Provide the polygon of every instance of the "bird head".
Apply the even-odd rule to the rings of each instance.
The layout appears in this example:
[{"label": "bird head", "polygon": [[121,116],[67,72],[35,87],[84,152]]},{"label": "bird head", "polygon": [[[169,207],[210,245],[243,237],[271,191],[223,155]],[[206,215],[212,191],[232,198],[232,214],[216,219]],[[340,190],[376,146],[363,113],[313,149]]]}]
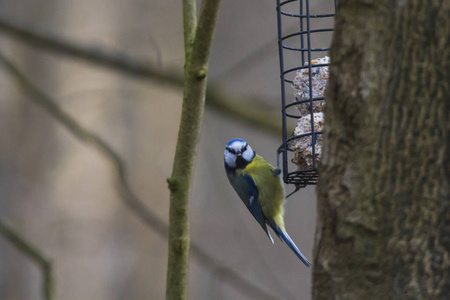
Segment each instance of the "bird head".
[{"label": "bird head", "polygon": [[255,153],[250,146],[244,140],[240,139],[231,139],[227,144],[224,153],[225,164],[227,168],[232,169],[238,169],[243,168],[254,159]]}]

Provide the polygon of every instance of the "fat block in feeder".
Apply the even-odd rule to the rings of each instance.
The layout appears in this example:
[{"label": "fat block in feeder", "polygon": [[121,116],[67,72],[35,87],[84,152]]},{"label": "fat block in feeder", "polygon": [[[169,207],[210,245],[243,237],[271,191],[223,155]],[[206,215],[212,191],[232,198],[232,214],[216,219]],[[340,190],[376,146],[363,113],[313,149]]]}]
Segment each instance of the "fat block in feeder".
[{"label": "fat block in feeder", "polygon": [[[308,169],[313,168],[313,158],[312,141],[312,137],[310,134],[309,136],[305,136],[295,139],[291,144],[291,148],[294,152],[294,158],[292,162],[297,165],[299,170]],[[294,131],[294,135],[297,136],[302,134],[311,132],[311,114],[307,114],[300,118]],[[322,134],[318,134],[320,135],[316,135],[314,154],[316,163],[321,160],[322,152]],[[324,116],[322,112],[317,112],[319,113],[314,113],[314,132],[322,132],[324,124]]]},{"label": "fat block in feeder", "polygon": [[[325,57],[316,59],[311,61],[311,74],[309,74],[309,68],[305,68],[298,71],[293,81],[292,86],[294,90],[294,94],[296,101],[309,100],[310,98],[309,78],[311,75],[312,91],[312,98],[323,98],[329,75],[329,70],[328,66],[330,57],[326,56]],[[296,105],[302,116],[305,115],[310,114],[310,102],[300,104]],[[325,100],[313,101],[313,112],[322,112],[325,105]],[[308,66],[307,62],[304,66]],[[316,66],[321,65],[323,66]]]},{"label": "fat block in feeder", "polygon": [[[305,68],[298,71],[292,83],[294,94],[296,101],[309,100],[311,94],[309,82],[309,78],[311,75],[311,87],[313,99],[324,98],[324,95],[329,75],[329,57],[325,56],[311,61],[311,74],[309,68]],[[297,165],[298,170],[311,169],[314,167],[314,162],[312,142],[312,135],[307,135],[293,140],[290,145],[295,155],[292,162]],[[301,116],[294,131],[294,136],[311,133],[311,112],[310,101],[296,105],[300,112]],[[324,125],[324,117],[323,110],[325,106],[325,100],[317,100],[313,102],[313,110],[314,132],[322,132]],[[316,163],[320,161],[322,154],[322,134],[316,135],[314,153]]]}]

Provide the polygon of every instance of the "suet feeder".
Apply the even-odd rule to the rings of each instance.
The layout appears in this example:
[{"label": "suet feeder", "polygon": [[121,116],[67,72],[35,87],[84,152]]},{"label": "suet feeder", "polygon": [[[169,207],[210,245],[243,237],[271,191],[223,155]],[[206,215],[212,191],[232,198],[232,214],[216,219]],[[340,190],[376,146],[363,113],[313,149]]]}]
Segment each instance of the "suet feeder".
[{"label": "suet feeder", "polygon": [[277,0],[277,13],[279,54],[281,87],[282,117],[282,128],[283,142],[278,151],[278,157],[282,156],[282,165],[283,179],[285,183],[295,185],[296,191],[300,188],[317,184],[318,178],[317,166],[322,154],[322,134],[324,123],[323,109],[325,105],[324,93],[328,78],[329,59],[327,55],[333,29],[334,17],[337,5],[337,0],[310,1],[306,0],[291,0],[283,1]]}]

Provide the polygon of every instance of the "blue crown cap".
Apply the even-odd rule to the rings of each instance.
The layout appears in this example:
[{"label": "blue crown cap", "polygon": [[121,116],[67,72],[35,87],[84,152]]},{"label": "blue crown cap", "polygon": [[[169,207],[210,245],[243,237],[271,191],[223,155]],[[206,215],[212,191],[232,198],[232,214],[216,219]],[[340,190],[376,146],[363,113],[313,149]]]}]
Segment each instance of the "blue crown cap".
[{"label": "blue crown cap", "polygon": [[242,139],[238,138],[236,138],[231,140],[227,143],[226,147],[227,146],[229,146],[235,142],[239,142],[246,143],[246,141]]}]

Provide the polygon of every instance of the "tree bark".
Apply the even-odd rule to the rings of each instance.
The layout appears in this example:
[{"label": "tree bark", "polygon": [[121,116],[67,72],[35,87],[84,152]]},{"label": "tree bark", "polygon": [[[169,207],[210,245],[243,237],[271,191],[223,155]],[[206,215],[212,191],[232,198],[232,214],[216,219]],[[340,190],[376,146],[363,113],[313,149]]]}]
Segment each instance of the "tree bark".
[{"label": "tree bark", "polygon": [[320,170],[318,210],[313,277],[313,299],[450,299],[450,165],[449,161],[450,123],[449,103],[450,99],[450,0],[400,0],[396,1],[340,0],[331,52],[330,80],[327,90],[326,122],[324,156]]}]

